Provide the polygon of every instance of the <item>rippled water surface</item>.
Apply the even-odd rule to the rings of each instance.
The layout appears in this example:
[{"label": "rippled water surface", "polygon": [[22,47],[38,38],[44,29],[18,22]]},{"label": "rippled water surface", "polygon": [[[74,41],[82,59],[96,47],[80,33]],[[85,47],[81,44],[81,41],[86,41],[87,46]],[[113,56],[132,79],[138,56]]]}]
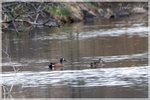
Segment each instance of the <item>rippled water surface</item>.
[{"label": "rippled water surface", "polygon": [[[2,66],[2,72],[0,75],[3,79],[0,83],[10,88],[13,84],[13,88],[11,94],[13,98],[147,98],[148,96],[148,30],[148,26],[147,17],[143,16],[135,16],[130,18],[118,19],[103,20],[97,21],[77,23],[72,25],[66,25],[59,28],[36,28],[32,30],[18,34],[11,32],[3,33],[2,38],[2,45],[3,49]],[[64,71],[55,70],[57,71],[50,71],[48,68],[48,64],[51,62],[58,62],[60,57],[63,57],[68,61],[64,63]],[[104,59],[104,67],[90,68],[90,63],[100,58]],[[14,74],[13,67],[19,68],[18,72]]]}]

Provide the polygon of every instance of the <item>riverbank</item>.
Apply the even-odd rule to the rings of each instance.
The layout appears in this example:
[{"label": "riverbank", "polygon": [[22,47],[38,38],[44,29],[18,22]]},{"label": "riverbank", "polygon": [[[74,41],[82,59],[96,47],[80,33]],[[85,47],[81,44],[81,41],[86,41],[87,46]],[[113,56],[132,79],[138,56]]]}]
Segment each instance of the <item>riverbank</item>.
[{"label": "riverbank", "polygon": [[58,16],[54,14],[53,13],[54,18],[58,20],[62,23],[71,23],[81,21],[87,21],[87,20],[96,18],[103,19],[117,18],[128,17],[137,14],[147,14],[148,12],[148,5],[147,3],[143,3],[127,2],[95,2],[85,3],[81,2],[83,3],[64,3],[64,8],[62,9],[68,8],[68,12],[71,12],[66,16],[64,15]]},{"label": "riverbank", "polygon": [[67,23],[73,23],[82,21],[86,21],[97,18],[98,19],[123,18],[138,14],[148,14],[148,2],[43,2],[3,2],[2,5],[2,29],[10,29],[14,31],[18,32],[28,26],[39,26],[58,27],[63,25]]}]

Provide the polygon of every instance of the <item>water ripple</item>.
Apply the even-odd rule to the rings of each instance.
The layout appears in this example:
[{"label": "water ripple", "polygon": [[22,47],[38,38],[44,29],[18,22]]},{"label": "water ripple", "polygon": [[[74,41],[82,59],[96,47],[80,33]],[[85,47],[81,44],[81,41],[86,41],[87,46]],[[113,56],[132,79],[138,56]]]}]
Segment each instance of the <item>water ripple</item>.
[{"label": "water ripple", "polygon": [[62,32],[58,34],[51,34],[46,36],[42,36],[34,38],[32,39],[35,40],[46,40],[59,39],[59,40],[63,39],[67,39],[74,38],[74,40],[76,36],[77,37],[78,35],[80,40],[89,38],[93,37],[102,36],[118,36],[126,34],[126,35],[131,36],[137,35],[143,37],[148,37],[148,27],[146,26],[136,25],[132,27],[113,28],[109,29],[101,29],[92,31],[84,32],[80,32],[79,34],[77,33],[72,33],[72,37],[69,36],[71,35],[63,32]]},{"label": "water ripple", "polygon": [[84,39],[93,37],[102,36],[119,36],[125,34],[131,36],[138,35],[142,37],[147,37],[148,35],[148,27],[144,26],[139,26],[141,27],[137,26],[139,27],[131,27],[127,28],[125,27],[117,29],[119,28],[106,29],[108,30],[104,29],[100,29],[99,31],[95,31],[81,32],[79,36],[81,38],[79,39]]},{"label": "water ripple", "polygon": [[93,69],[77,70],[73,70],[55,71],[45,71],[39,72],[25,71],[15,74],[11,72],[5,72],[2,74],[0,74],[1,77],[2,75],[3,80],[0,81],[1,85],[2,83],[5,84],[9,85],[13,84],[16,85],[20,84],[24,86],[22,87],[28,87],[43,86],[50,85],[55,86],[68,85],[72,87],[80,87],[99,86],[121,86],[125,87],[138,86],[138,87],[147,85],[148,83],[148,71],[147,71],[149,67],[147,66],[142,66],[140,67],[134,67],[116,68],[107,68]]},{"label": "water ripple", "polygon": [[87,57],[83,57],[82,59],[86,61],[86,60],[90,59],[91,60],[96,60],[100,58],[104,58],[102,59],[106,62],[112,62],[124,60],[128,60],[139,59],[143,59],[143,60],[148,58],[148,53],[147,52],[143,52],[143,53],[132,54],[128,55],[122,55],[108,56],[101,56]]}]

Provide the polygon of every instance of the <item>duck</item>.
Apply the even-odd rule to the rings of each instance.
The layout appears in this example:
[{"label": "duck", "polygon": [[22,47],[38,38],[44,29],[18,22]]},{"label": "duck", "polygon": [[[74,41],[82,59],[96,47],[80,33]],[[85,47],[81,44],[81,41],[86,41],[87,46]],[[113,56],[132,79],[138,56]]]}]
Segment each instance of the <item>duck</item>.
[{"label": "duck", "polygon": [[99,58],[98,60],[91,63],[90,64],[91,69],[92,68],[103,67],[104,67],[104,60],[103,62],[102,58]]},{"label": "duck", "polygon": [[51,62],[49,65],[49,69],[52,70],[63,70],[64,68],[64,64],[63,63],[67,61],[63,58],[60,58],[60,62],[59,63],[55,63]]}]

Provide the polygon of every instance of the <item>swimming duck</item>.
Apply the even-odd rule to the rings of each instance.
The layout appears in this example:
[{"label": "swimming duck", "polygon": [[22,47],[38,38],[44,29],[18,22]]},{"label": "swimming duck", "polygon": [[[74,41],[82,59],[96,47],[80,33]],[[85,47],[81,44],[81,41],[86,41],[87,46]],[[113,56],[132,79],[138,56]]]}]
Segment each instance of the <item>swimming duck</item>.
[{"label": "swimming duck", "polygon": [[91,63],[90,64],[91,69],[92,68],[103,67],[104,67],[104,62],[100,57],[98,60]]},{"label": "swimming duck", "polygon": [[51,70],[63,70],[64,65],[63,64],[64,61],[67,61],[63,58],[60,58],[60,62],[58,63],[50,63],[49,68]]}]

